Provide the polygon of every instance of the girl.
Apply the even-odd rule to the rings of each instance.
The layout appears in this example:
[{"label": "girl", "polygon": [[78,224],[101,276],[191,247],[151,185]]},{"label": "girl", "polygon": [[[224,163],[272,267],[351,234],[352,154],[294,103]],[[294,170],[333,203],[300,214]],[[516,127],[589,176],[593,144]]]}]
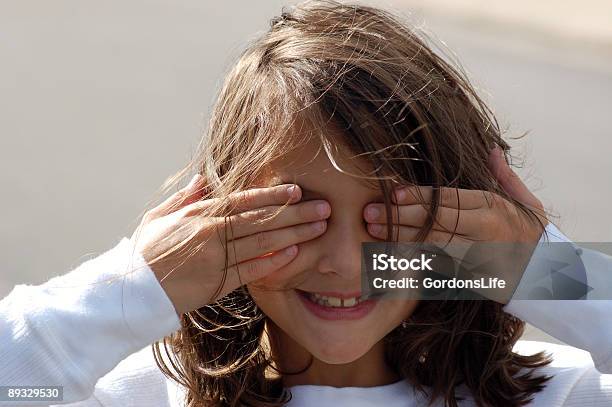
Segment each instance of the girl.
[{"label": "girl", "polygon": [[[99,270],[131,255],[127,280],[81,297],[78,307],[87,307],[89,319],[103,319],[119,311],[122,321],[109,320],[105,332],[116,339],[97,336],[104,322],[98,321],[87,349],[102,348],[108,357],[88,353],[70,361],[78,366],[58,383],[78,382],[74,377],[94,378],[71,394],[72,400],[87,399],[74,405],[171,405],[178,401],[189,406],[371,405],[518,406],[529,404],[547,406],[612,403],[610,378],[598,373],[583,353],[566,348],[583,366],[572,369],[550,366],[550,356],[515,347],[524,329],[520,306],[489,301],[427,301],[369,298],[361,293],[361,242],[474,241],[538,242],[547,223],[539,202],[517,202],[500,187],[488,165],[491,149],[498,163],[505,159],[499,147],[508,148],[493,117],[462,73],[435,54],[415,32],[381,10],[326,1],[303,4],[273,20],[269,31],[249,47],[226,78],[198,156],[178,176],[197,171],[190,185],[148,213],[134,235],[88,267]],[[108,282],[125,271],[128,261],[115,263],[110,273],[89,274],[80,269],[56,283]],[[128,358],[93,387],[98,378],[133,351],[134,347],[173,333],[153,345],[155,363],[142,351]],[[81,337],[65,338],[61,349],[84,349]],[[116,294],[120,310],[104,308]],[[93,325],[74,319],[75,331]]]}]

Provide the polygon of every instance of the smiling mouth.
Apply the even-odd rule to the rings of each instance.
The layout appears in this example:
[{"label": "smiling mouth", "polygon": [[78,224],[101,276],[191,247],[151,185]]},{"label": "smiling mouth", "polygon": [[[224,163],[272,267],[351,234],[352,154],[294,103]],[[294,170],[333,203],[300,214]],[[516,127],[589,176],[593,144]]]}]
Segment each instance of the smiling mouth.
[{"label": "smiling mouth", "polygon": [[323,294],[298,290],[309,299],[309,300],[322,306],[334,308],[349,308],[354,307],[370,298],[367,294],[356,296],[343,296],[325,295]]},{"label": "smiling mouth", "polygon": [[331,320],[359,319],[366,316],[376,305],[379,296],[370,295],[369,293],[363,294],[359,292],[347,293],[311,292],[295,289],[295,291],[301,299],[307,310],[322,319]]}]

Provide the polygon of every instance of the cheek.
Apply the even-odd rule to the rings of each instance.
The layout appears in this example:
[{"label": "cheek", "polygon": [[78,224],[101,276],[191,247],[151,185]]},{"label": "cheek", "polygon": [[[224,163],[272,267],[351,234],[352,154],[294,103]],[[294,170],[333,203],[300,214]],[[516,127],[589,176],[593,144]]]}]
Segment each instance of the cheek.
[{"label": "cheek", "polygon": [[271,319],[274,323],[285,330],[285,327],[289,328],[290,325],[293,318],[292,311],[295,307],[291,305],[291,290],[275,289],[265,289],[260,286],[256,287],[248,283],[247,288],[251,296],[256,304],[267,317]]},{"label": "cheek", "polygon": [[418,304],[419,300],[403,300],[382,299],[379,304],[379,309],[377,313],[377,319],[376,329],[377,333],[381,339],[402,323],[406,319],[410,317],[414,312]]}]

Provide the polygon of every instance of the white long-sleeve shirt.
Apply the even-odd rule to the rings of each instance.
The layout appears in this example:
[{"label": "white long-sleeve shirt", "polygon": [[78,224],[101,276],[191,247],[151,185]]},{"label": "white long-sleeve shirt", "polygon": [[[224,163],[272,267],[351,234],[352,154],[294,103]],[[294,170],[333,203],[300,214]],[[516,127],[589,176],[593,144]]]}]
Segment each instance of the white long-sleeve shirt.
[{"label": "white long-sleeve shirt", "polygon": [[[141,255],[137,252],[129,239],[124,238],[113,248],[102,255],[84,263],[68,274],[54,278],[39,286],[19,285],[0,304],[0,386],[63,386],[63,402],[0,402],[0,406],[11,405],[52,405],[70,403],[74,406],[137,406],[168,407],[181,405],[182,389],[163,375],[154,362],[149,344],[177,330],[180,326],[175,309]],[[600,373],[612,373],[612,301],[541,301],[511,300],[504,309],[582,351],[572,347],[519,340],[515,348],[518,353],[530,354],[540,350],[552,352],[555,358],[553,364],[541,369],[541,373],[555,375],[543,391],[535,395],[533,406],[612,406],[612,375]],[[384,403],[390,407],[397,405],[423,405],[423,400],[403,381],[391,385],[365,388],[340,388],[306,385],[290,387],[293,398],[291,406],[372,406]],[[567,240],[553,225],[547,227],[551,241]]]}]

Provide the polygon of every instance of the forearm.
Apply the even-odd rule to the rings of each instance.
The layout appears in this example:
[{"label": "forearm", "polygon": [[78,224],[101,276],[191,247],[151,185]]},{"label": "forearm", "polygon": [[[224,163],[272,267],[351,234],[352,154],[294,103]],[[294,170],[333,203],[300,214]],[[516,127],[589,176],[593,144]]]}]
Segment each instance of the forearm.
[{"label": "forearm", "polygon": [[134,251],[130,241],[125,237],[117,246],[100,256],[84,263],[76,269],[65,275],[53,278],[41,286],[17,286],[0,304],[0,386],[63,386],[63,402],[72,402],[85,399],[92,393],[97,380],[130,354],[179,328],[179,320],[172,304],[140,254]]},{"label": "forearm", "polygon": [[[590,251],[585,257],[579,249],[573,254],[570,246],[563,244],[570,240],[552,225],[547,228],[552,246],[539,245],[521,281],[521,285],[510,302],[504,307],[506,311],[531,324],[565,343],[589,351],[596,367],[601,373],[612,373],[612,300],[599,299],[603,290],[612,283],[612,258],[603,254]],[[562,270],[563,275],[571,278],[571,282],[576,291],[584,290],[584,299],[526,299],[526,289],[534,288],[526,283],[533,274],[542,272],[542,267],[546,268],[543,272],[550,273],[551,268],[544,266],[555,260],[555,255],[574,256],[577,261],[566,258],[556,260],[565,267]],[[534,265],[540,265],[539,270],[534,269]],[[538,277],[531,280],[542,280]]]}]

